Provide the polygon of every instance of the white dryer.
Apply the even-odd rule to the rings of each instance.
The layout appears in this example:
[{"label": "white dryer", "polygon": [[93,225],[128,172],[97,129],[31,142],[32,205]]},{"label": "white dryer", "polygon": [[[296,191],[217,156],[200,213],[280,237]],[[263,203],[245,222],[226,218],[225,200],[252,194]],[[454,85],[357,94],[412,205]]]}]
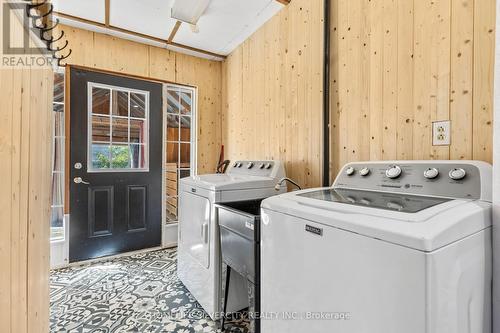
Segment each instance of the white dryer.
[{"label": "white dryer", "polygon": [[346,165],[338,176],[332,188],[313,189],[285,194],[264,200],[262,204],[261,249],[261,308],[263,316],[261,323],[262,333],[319,333],[330,332],[355,333],[491,333],[491,283],[492,275],[491,228],[491,165],[482,162],[464,161],[399,161],[395,162],[363,162]]},{"label": "white dryer", "polygon": [[[177,266],[177,273],[179,278],[208,314],[214,319],[220,311],[220,277],[221,261],[219,231],[215,213],[214,204],[261,199],[286,192],[286,185],[280,186],[278,191],[275,187],[281,178],[285,177],[284,165],[278,161],[238,161],[233,164],[226,174],[208,174],[181,179],[179,195],[179,225]],[[246,280],[234,274],[231,278],[228,306],[228,311],[236,311],[248,307],[248,298],[246,286]]]}]

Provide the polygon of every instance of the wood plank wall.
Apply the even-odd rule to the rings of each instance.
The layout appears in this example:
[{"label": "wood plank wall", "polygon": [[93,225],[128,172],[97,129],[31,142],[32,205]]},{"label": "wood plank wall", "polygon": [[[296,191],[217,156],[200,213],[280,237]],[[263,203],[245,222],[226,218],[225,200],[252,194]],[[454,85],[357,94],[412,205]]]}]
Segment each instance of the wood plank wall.
[{"label": "wood plank wall", "polygon": [[[331,128],[333,141],[331,149],[333,175],[345,162],[361,160],[420,159],[477,159],[492,162],[492,120],[495,8],[495,0],[333,0],[331,33],[333,55],[331,64],[333,73],[331,84],[332,98]],[[451,120],[452,126],[451,146],[440,147],[432,146],[431,123],[437,120]]]},{"label": "wood plank wall", "polygon": [[221,62],[211,61],[182,54],[163,49],[118,38],[103,34],[66,26],[62,26],[69,44],[73,52],[66,62],[69,64],[162,80],[198,87],[198,173],[209,173],[214,172],[218,160],[221,142],[221,102],[222,81]]},{"label": "wood plank wall", "polygon": [[[51,165],[51,153],[53,74],[52,69],[32,68],[24,68],[0,69],[0,99],[2,103],[0,110],[0,173],[2,181],[0,192],[0,312],[1,333],[22,333],[49,332],[49,252]],[[22,40],[22,27],[16,20],[12,20],[15,27],[11,30],[11,38]],[[0,7],[0,18],[2,15],[3,6]]]},{"label": "wood plank wall", "polygon": [[[331,154],[330,174],[332,181],[342,164],[356,160],[419,159],[477,159],[492,162],[492,96],[495,11],[495,0],[331,0],[331,134],[330,138]],[[290,5],[267,23],[229,57],[223,65],[223,141],[230,158],[275,158],[285,160],[288,174],[306,186],[320,185],[321,166],[322,22],[322,0],[292,0]],[[452,120],[451,147],[433,147],[431,140],[432,120]]]},{"label": "wood plank wall", "polygon": [[223,95],[224,104],[222,125],[223,131],[223,139],[228,159],[277,159],[285,162],[287,174],[304,186],[320,186],[322,170],[322,96],[323,0],[294,0],[233,52],[223,64]]}]

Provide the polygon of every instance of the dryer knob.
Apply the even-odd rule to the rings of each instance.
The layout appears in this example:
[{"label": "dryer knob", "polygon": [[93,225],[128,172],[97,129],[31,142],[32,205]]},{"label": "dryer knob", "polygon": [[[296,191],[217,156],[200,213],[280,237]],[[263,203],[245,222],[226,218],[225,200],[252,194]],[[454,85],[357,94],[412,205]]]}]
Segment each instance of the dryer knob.
[{"label": "dryer knob", "polygon": [[449,171],[449,177],[454,180],[461,180],[465,178],[466,176],[466,172],[464,169],[460,168],[455,168]]},{"label": "dryer knob", "polygon": [[247,165],[247,169],[251,169],[254,165],[254,163],[253,162],[249,162]]},{"label": "dryer knob", "polygon": [[265,165],[266,164],[262,163],[259,165],[259,169],[264,169]]},{"label": "dryer knob", "polygon": [[366,167],[363,168],[359,171],[360,175],[364,177],[369,175],[370,173],[370,169]]},{"label": "dryer knob", "polygon": [[356,170],[352,167],[348,167],[345,171],[345,172],[347,176],[351,176],[354,175],[355,171]]},{"label": "dryer knob", "polygon": [[402,173],[402,169],[398,166],[396,165],[394,165],[392,166],[386,170],[386,176],[391,179],[395,179],[399,177]]},{"label": "dryer knob", "polygon": [[267,163],[265,166],[266,169],[270,169],[272,166],[272,164],[271,163]]}]

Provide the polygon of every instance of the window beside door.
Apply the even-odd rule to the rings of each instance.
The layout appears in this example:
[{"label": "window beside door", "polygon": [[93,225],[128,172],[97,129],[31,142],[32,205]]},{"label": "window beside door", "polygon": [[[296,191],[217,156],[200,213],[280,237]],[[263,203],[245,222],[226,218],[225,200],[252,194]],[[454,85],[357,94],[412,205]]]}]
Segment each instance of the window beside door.
[{"label": "window beside door", "polygon": [[52,169],[52,190],[51,213],[51,218],[50,241],[63,241],[65,237],[64,212],[64,176],[65,130],[64,101],[64,73],[60,72],[55,72],[54,77],[53,116],[53,130]]},{"label": "window beside door", "polygon": [[167,223],[177,222],[179,180],[195,174],[196,157],[195,153],[196,141],[196,132],[195,128],[196,112],[196,89],[173,85],[166,85],[164,95],[166,112],[165,141],[165,188],[166,198],[165,202],[166,210],[166,219]]}]

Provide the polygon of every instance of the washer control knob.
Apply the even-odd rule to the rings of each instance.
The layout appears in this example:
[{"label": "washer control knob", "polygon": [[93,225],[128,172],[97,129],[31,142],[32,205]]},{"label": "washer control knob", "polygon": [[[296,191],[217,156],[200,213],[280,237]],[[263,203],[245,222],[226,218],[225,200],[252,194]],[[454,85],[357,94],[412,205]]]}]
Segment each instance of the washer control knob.
[{"label": "washer control knob", "polygon": [[254,163],[252,162],[248,162],[247,165],[247,169],[251,169],[254,165]]},{"label": "washer control knob", "polygon": [[346,199],[348,202],[352,203],[356,203],[356,199],[355,198],[351,196],[347,196]]},{"label": "washer control knob", "polygon": [[371,200],[364,198],[362,198],[359,202],[364,205],[369,205],[371,204]]},{"label": "washer control knob", "polygon": [[240,161],[237,166],[239,168],[243,167],[242,166],[242,164]]},{"label": "washer control knob", "polygon": [[272,164],[271,163],[267,163],[265,166],[266,169],[270,169],[272,166]]},{"label": "washer control knob", "polygon": [[264,169],[265,165],[266,164],[262,163],[259,165],[259,169]]},{"label": "washer control knob", "polygon": [[233,165],[233,167],[238,167],[238,162],[235,162]]},{"label": "washer control knob", "polygon": [[393,165],[386,170],[386,176],[391,179],[395,179],[399,177],[402,173],[402,169],[398,166],[397,165]]},{"label": "washer control knob", "polygon": [[387,208],[394,210],[400,211],[404,208],[401,204],[393,202],[388,202],[387,204]]},{"label": "washer control knob", "polygon": [[433,179],[437,178],[439,174],[439,170],[436,168],[428,168],[428,169],[424,171],[424,177],[428,179]]},{"label": "washer control knob", "polygon": [[354,175],[355,171],[356,170],[352,167],[348,167],[345,171],[345,172],[347,176],[351,176]]},{"label": "washer control knob", "polygon": [[449,171],[449,177],[454,180],[461,180],[465,178],[466,176],[466,172],[464,169],[460,168],[455,168]]},{"label": "washer control knob", "polygon": [[370,173],[370,169],[366,167],[363,168],[359,171],[360,175],[364,177],[369,175]]}]

